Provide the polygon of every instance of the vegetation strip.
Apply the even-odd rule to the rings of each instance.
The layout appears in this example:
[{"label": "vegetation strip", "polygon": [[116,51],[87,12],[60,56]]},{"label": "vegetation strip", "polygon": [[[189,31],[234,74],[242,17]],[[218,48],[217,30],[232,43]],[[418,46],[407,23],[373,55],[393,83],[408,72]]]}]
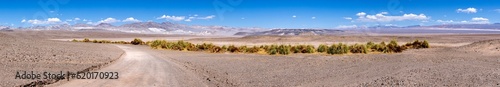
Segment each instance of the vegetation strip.
[{"label": "vegetation strip", "polygon": [[278,44],[268,45],[252,46],[252,47],[228,45],[218,46],[211,43],[195,44],[181,40],[179,41],[173,41],[159,40],[149,41],[145,42],[140,39],[136,38],[132,41],[128,42],[124,41],[95,40],[90,40],[86,38],[80,41],[75,39],[71,40],[74,42],[81,42],[104,43],[124,44],[143,45],[147,45],[154,49],[163,49],[183,51],[204,51],[212,53],[224,53],[228,52],[233,53],[259,53],[273,55],[286,55],[294,53],[324,53],[334,55],[341,54],[345,54],[354,53],[352,54],[361,53],[365,54],[370,53],[398,53],[403,51],[407,49],[412,49],[431,48],[427,40],[422,41],[416,40],[414,42],[410,42],[403,45],[398,45],[397,40],[392,40],[387,44],[384,42],[378,43],[368,42],[365,44],[359,44],[349,45],[342,43],[328,45],[322,44],[316,48],[312,45],[276,45]]}]

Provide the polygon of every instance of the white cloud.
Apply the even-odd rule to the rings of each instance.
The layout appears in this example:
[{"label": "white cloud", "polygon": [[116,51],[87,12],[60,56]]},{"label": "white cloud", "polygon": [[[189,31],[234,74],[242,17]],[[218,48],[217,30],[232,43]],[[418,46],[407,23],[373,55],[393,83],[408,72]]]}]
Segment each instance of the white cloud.
[{"label": "white cloud", "polygon": [[61,24],[66,22],[62,22],[59,18],[49,18],[46,20],[36,20],[38,19],[30,20],[26,20],[24,19],[20,22],[25,23],[25,22],[30,23],[36,25],[52,24]]},{"label": "white cloud", "polygon": [[86,19],[85,19],[81,20],[85,22],[86,21],[91,21]]},{"label": "white cloud", "polygon": [[476,17],[472,18],[473,19],[467,21],[467,20],[460,21],[446,20],[436,20],[436,22],[446,24],[487,24],[491,23],[489,21],[489,19],[481,17]]},{"label": "white cloud", "polygon": [[175,21],[180,21],[185,20],[186,17],[184,16],[174,16],[164,15],[156,19],[163,19]]},{"label": "white cloud", "polygon": [[298,16],[294,15],[291,17],[295,18]]},{"label": "white cloud", "polygon": [[47,22],[60,22],[62,21],[58,18],[49,18],[48,17]]},{"label": "white cloud", "polygon": [[45,22],[40,20],[35,19],[33,20],[28,20],[27,22],[35,25],[46,24]]},{"label": "white cloud", "polygon": [[489,19],[481,17],[475,17],[471,19],[470,23],[475,24],[486,24],[490,23],[489,20]]},{"label": "white cloud", "polygon": [[471,8],[464,9],[460,9],[460,8],[456,10],[458,14],[459,13],[477,13],[477,9],[475,8],[469,7]]},{"label": "white cloud", "polygon": [[435,22],[446,24],[454,23],[454,21],[452,20],[438,20]]},{"label": "white cloud", "polygon": [[174,16],[164,15],[160,17],[156,18],[159,19],[163,19],[175,21],[186,21],[188,22],[193,21],[198,19],[199,20],[208,20],[212,19],[216,17],[215,15],[211,15],[203,17],[198,17],[200,16],[196,14],[192,16],[186,16],[188,17],[184,16]]},{"label": "white cloud", "polygon": [[346,29],[357,28],[359,26],[355,25],[340,25],[334,28],[339,29]]},{"label": "white cloud", "polygon": [[356,14],[358,17],[357,21],[368,22],[387,22],[398,21],[415,20],[426,20],[430,19],[424,14],[418,14],[420,15],[414,14],[404,14],[400,16],[386,16],[387,12],[383,12],[373,15],[367,15],[366,13],[362,12]]},{"label": "white cloud", "polygon": [[471,19],[473,20],[471,21],[489,21],[489,19],[481,17],[476,17]]},{"label": "white cloud", "polygon": [[98,22],[99,23],[111,23],[120,22],[120,20],[116,20],[115,18],[107,18]]},{"label": "white cloud", "polygon": [[217,16],[213,15],[209,15],[211,16],[201,17],[197,19],[202,19],[206,20],[215,18]]},{"label": "white cloud", "polygon": [[316,19],[316,17],[311,17],[311,19]]},{"label": "white cloud", "polygon": [[195,17],[188,17],[189,18],[183,21],[191,22]]},{"label": "white cloud", "polygon": [[246,18],[241,18],[243,20]]},{"label": "white cloud", "polygon": [[141,22],[141,21],[132,17],[128,17],[130,18],[126,18],[125,20],[122,21],[125,22]]},{"label": "white cloud", "polygon": [[358,16],[362,17],[366,15],[366,13],[364,12],[359,12],[361,13],[357,13],[356,16]]},{"label": "white cloud", "polygon": [[352,18],[350,17],[344,17],[344,19],[348,20],[352,20]]},{"label": "white cloud", "polygon": [[76,18],[72,19],[75,21],[82,20],[80,18]]}]

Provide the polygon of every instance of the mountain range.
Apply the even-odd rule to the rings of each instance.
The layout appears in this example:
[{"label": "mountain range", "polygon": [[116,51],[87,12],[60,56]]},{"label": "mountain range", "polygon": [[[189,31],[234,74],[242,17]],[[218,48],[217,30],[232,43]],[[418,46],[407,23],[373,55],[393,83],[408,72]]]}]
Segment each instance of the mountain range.
[{"label": "mountain range", "polygon": [[[122,24],[124,25],[117,26],[107,23],[102,23],[94,25],[79,23],[73,25],[65,24],[43,26],[39,26],[21,27],[14,29],[22,29],[45,30],[92,30],[90,29],[105,30],[116,31],[134,33],[159,34],[171,34],[194,35],[319,35],[338,34],[350,29],[333,30],[335,29],[275,29],[251,28],[242,28],[222,26],[209,26],[191,25],[187,25],[168,22],[160,22],[162,23],[154,22],[135,22],[137,23]],[[401,26],[378,26],[364,27],[350,28],[353,29],[487,29],[500,30],[500,23],[495,23],[493,24],[446,24],[426,26],[416,25],[400,27]],[[12,29],[11,27],[7,26],[1,26],[0,29]]]},{"label": "mountain range", "polygon": [[119,26],[115,26],[111,24],[107,23],[102,23],[95,25],[94,25],[79,23],[72,25],[64,24],[56,25],[40,26],[20,27],[17,29],[22,29],[45,30],[87,30],[94,29],[105,30],[125,32],[134,33],[158,34],[172,34],[195,35],[232,35],[237,32],[252,32],[261,31],[265,29],[257,28],[241,28],[222,26],[207,26],[191,25],[187,25],[168,22],[164,22],[160,23],[156,22],[135,22],[137,23],[124,24]]}]

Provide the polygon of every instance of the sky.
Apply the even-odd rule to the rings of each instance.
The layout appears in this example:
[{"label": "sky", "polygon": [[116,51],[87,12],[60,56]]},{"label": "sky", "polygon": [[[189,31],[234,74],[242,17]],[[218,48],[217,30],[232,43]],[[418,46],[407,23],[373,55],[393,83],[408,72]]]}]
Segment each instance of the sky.
[{"label": "sky", "polygon": [[119,25],[137,22],[170,22],[191,25],[214,25],[219,26],[242,27],[279,28],[348,28],[368,26],[399,26],[422,25],[453,24],[485,24],[500,23],[500,0],[0,0],[0,26],[24,27],[42,25],[72,24],[80,23],[89,24],[110,23],[114,25]]}]

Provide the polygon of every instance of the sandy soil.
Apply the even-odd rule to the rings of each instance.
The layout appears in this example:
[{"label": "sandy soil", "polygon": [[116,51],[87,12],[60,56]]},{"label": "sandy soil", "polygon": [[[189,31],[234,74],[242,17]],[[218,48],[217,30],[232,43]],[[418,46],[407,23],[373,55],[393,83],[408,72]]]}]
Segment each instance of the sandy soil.
[{"label": "sandy soil", "polygon": [[[112,63],[107,67],[102,69],[103,71],[114,70],[122,72],[129,71],[130,73],[124,75],[123,80],[131,80],[138,83],[131,85],[151,85],[151,83],[157,85],[186,86],[205,85],[210,86],[235,87],[274,86],[304,86],[308,87],[315,86],[418,86],[426,87],[431,86],[484,86],[489,87],[496,86],[500,86],[500,39],[499,34],[462,34],[460,35],[405,35],[383,36],[296,36],[292,37],[274,36],[258,36],[238,38],[234,37],[208,38],[193,38],[187,41],[200,42],[218,42],[222,44],[240,44],[295,43],[327,43],[350,42],[389,41],[395,38],[402,42],[409,42],[415,39],[428,40],[433,48],[425,49],[413,49],[402,52],[404,53],[386,54],[360,54],[338,55],[316,54],[297,54],[272,56],[274,55],[248,54],[226,53],[219,54],[202,52],[191,52],[164,50],[155,50],[145,46],[138,46],[126,45],[126,47],[117,46],[124,49],[129,54],[127,51],[132,51],[129,55],[135,55],[140,58],[123,56],[118,62]],[[66,45],[77,46],[93,46],[84,51],[86,52],[94,47],[111,47],[117,50],[120,50],[108,44],[97,44],[63,42],[40,40],[48,43],[59,44],[67,43]],[[75,80],[68,82],[61,82],[60,85],[69,85],[76,84],[95,83],[100,86],[104,86],[114,84],[122,84],[120,80],[116,81],[108,81],[100,85],[90,80]],[[157,77],[147,76],[140,70],[149,71],[166,72]],[[174,79],[169,78],[163,83],[158,83],[154,79],[159,77],[168,78],[168,76],[179,76]],[[99,48],[100,51],[93,51],[95,55],[106,54],[113,54],[105,52],[116,52]],[[44,47],[53,47],[52,50],[71,50],[67,52],[71,52],[75,49],[58,49],[50,45],[41,45]],[[41,35],[49,39],[68,39],[68,37],[52,37]],[[56,65],[65,61],[55,61],[55,62],[38,65]],[[35,67],[30,69],[46,70],[46,68]],[[23,46],[20,47],[28,47],[41,48],[37,45],[29,46]],[[178,75],[168,75],[173,73],[189,73]],[[35,52],[36,53],[53,53],[50,51]],[[96,38],[109,38],[113,41],[113,37],[93,37]],[[2,84],[6,81],[14,81],[11,79],[3,79]],[[24,69],[10,68],[6,70],[22,70]],[[127,65],[134,65],[126,69],[122,67]],[[120,39],[133,37],[118,36]],[[80,35],[85,36],[85,33],[69,35]],[[132,76],[144,76],[144,79]],[[76,66],[67,66],[64,68],[72,68]],[[43,44],[41,43],[26,43],[29,44]],[[187,85],[176,85],[175,82],[178,84],[189,84]],[[135,67],[137,66],[149,66],[147,67]],[[44,59],[51,59],[44,57],[40,57]],[[92,60],[83,58],[81,60]],[[44,35],[51,35],[50,32]],[[19,68],[26,68],[23,65]],[[14,72],[12,71],[1,71],[4,72]],[[105,57],[100,57],[95,59],[100,59]],[[125,61],[130,59],[135,61]],[[173,84],[165,84],[169,82]],[[170,38],[176,38],[164,36]]]},{"label": "sandy soil", "polygon": [[0,32],[0,78],[0,86],[7,87],[17,86],[29,83],[36,80],[29,80],[15,79],[16,74],[17,72],[32,71],[36,73],[43,74],[43,72],[47,72],[54,73],[61,71],[65,72],[68,71],[72,72],[79,71],[83,70],[90,67],[108,63],[113,60],[118,59],[123,52],[122,50],[111,45],[102,44],[80,43],[54,41],[39,39],[28,37],[18,37],[10,34],[13,33],[4,32]]},{"label": "sandy soil", "polygon": [[[396,54],[338,55],[297,54],[285,56],[275,56],[252,54],[216,54],[201,52],[184,52],[164,50],[151,52],[166,58],[170,58],[182,64],[203,76],[209,82],[217,83],[220,86],[310,86],[409,86],[491,86],[500,86],[500,55],[498,55],[500,46],[499,40],[495,40],[460,47],[446,48],[415,49]],[[483,45],[495,49],[483,50]],[[141,49],[150,49],[146,47]]]},{"label": "sandy soil", "polygon": [[198,79],[196,75],[188,71],[183,69],[180,65],[163,59],[150,54],[142,50],[129,47],[131,45],[115,45],[124,50],[125,54],[121,58],[110,65],[95,72],[118,72],[119,79],[97,79],[93,80],[85,79],[71,80],[68,82],[63,82],[60,84],[51,85],[51,86],[70,87],[117,87],[139,87],[137,86],[150,87],[154,86],[161,87],[204,87],[208,86],[204,84],[201,79]]}]

